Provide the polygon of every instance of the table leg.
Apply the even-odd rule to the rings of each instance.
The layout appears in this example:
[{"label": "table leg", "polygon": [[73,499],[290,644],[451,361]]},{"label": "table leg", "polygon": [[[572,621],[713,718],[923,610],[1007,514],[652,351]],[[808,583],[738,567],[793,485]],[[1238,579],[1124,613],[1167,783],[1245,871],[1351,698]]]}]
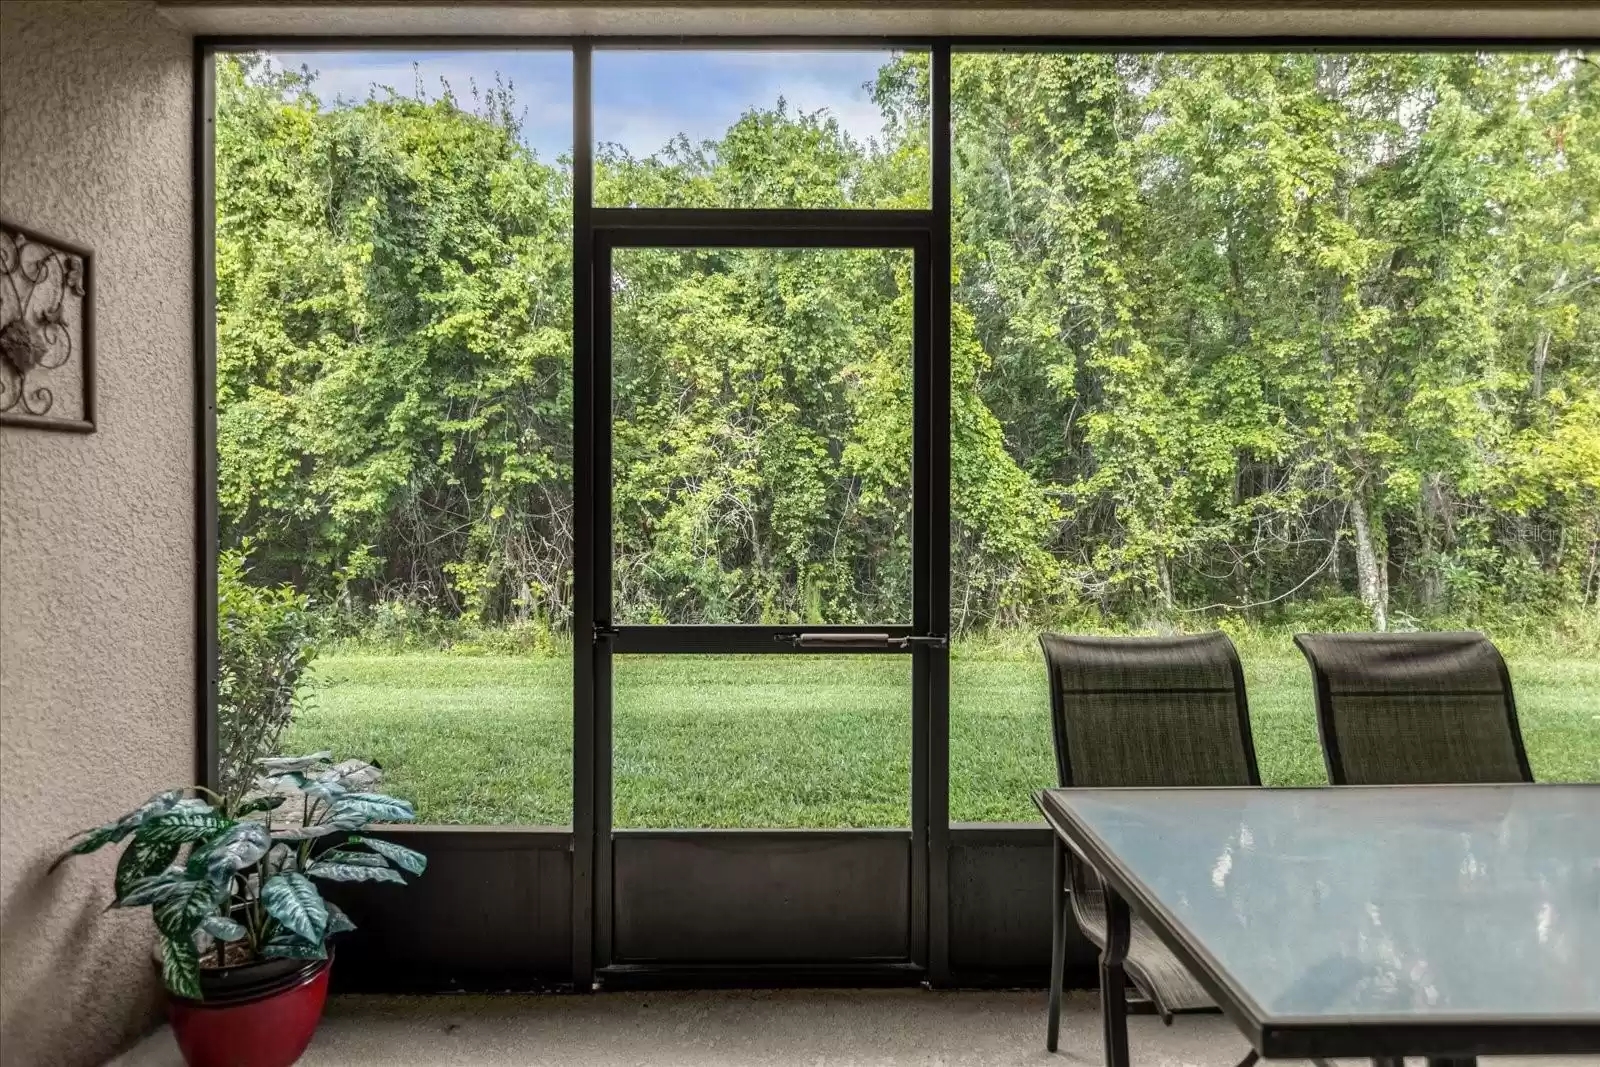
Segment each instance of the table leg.
[{"label": "table leg", "polygon": [[1058,1047],[1061,1004],[1063,994],[1067,914],[1066,909],[1067,903],[1065,879],[1066,852],[1062,842],[1058,836],[1053,835],[1053,845],[1051,899],[1052,913],[1052,951],[1047,1032],[1047,1051],[1054,1053]]},{"label": "table leg", "polygon": [[1106,942],[1100,958],[1099,975],[1104,1032],[1106,1067],[1130,1067],[1127,1024],[1126,980],[1124,966],[1131,936],[1131,918],[1127,904],[1109,885],[1104,886],[1106,913]]}]

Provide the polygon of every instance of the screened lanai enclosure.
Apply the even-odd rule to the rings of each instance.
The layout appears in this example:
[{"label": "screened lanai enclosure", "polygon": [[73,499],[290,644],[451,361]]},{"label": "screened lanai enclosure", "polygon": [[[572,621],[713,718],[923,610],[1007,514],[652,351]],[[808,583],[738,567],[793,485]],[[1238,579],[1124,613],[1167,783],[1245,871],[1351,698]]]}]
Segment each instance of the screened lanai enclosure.
[{"label": "screened lanai enclosure", "polygon": [[[426,990],[767,983],[1043,985],[1052,960],[1054,839],[1031,795],[1061,781],[1040,632],[1109,636],[1226,633],[1238,651],[1241,746],[1268,787],[1327,783],[1313,675],[1293,640],[1297,632],[1484,630],[1506,656],[1523,764],[1538,781],[1600,782],[1600,70],[1587,47],[1333,42],[597,39],[217,39],[197,48],[205,589],[208,679],[202,778],[236,775],[251,673],[267,661],[281,750],[373,759],[419,824],[384,828],[431,859],[405,894],[345,885],[338,900],[360,928],[341,944],[336,979],[347,988]],[[1092,987],[1100,949],[1068,927],[1067,983]]]}]

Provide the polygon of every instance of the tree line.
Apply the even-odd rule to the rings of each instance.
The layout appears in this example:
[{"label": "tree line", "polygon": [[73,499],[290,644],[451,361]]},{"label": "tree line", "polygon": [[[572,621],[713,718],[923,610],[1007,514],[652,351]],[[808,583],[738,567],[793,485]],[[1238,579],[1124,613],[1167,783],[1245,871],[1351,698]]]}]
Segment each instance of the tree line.
[{"label": "tree line", "polygon": [[[959,629],[1239,614],[1376,626],[1594,610],[1600,601],[1600,73],[1588,55],[1560,54],[1043,54],[958,56],[954,70],[954,242],[952,366],[952,604]],[[244,56],[217,63],[218,507],[225,546],[247,546],[257,580],[286,581],[357,618],[383,604],[478,623],[565,629],[572,597],[571,182],[567,160],[540,161],[522,144],[516,93],[507,85],[426,101],[383,92],[352,106],[319,100],[314,80]],[[617,619],[683,622],[888,622],[909,617],[913,287],[909,255],[895,251],[627,250],[614,254],[612,399]],[[883,138],[861,143],[828,115],[755,108],[711,143],[676,141],[644,159],[601,145],[596,164],[596,202],[658,206],[877,207],[927,205],[927,60],[910,54],[885,64],[871,90],[885,117]]]}]

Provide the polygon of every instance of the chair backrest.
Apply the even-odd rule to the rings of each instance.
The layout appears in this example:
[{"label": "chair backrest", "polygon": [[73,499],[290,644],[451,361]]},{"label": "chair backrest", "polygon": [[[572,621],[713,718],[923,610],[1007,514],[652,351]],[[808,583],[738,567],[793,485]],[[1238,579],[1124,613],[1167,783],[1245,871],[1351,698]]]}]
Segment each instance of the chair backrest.
[{"label": "chair backrest", "polygon": [[1059,782],[1063,786],[1192,786],[1260,784],[1249,722],[1242,671],[1233,644],[1224,633],[1217,632],[1198,636],[1162,637],[1095,637],[1041,633],[1051,691],[1053,734]]},{"label": "chair backrest", "polygon": [[1319,729],[1330,781],[1335,784],[1405,784],[1533,781],[1518,723],[1508,671],[1498,650],[1483,634],[1471,631],[1405,634],[1298,634],[1294,638],[1312,668]]}]

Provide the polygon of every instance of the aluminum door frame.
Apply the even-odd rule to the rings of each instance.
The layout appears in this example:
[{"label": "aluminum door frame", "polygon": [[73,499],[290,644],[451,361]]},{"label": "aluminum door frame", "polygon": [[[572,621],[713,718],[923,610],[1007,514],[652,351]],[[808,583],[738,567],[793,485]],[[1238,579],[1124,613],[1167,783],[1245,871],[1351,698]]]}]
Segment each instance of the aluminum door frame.
[{"label": "aluminum door frame", "polygon": [[[933,828],[948,823],[947,688],[948,432],[949,393],[948,314],[936,315],[932,265],[942,229],[932,211],[589,208],[578,242],[587,289],[575,314],[588,316],[587,353],[575,353],[576,475],[580,490],[578,543],[580,583],[575,623],[575,831],[574,972],[580,983],[642,970],[692,970],[770,976],[826,972],[917,981],[944,968],[930,953],[931,918],[930,884],[944,865],[943,847],[933,862]],[[613,581],[611,410],[612,251],[617,248],[903,249],[913,256],[912,620],[909,626],[616,626],[611,618]],[[910,825],[907,831],[846,829],[615,831],[612,806],[612,657],[617,653],[810,655],[826,651],[787,647],[775,638],[802,631],[912,638],[907,648],[851,652],[912,657]],[[634,837],[683,860],[700,848],[750,850],[748,890],[760,891],[773,849],[809,848],[810,862],[789,872],[798,895],[822,895],[855,877],[845,860],[869,842],[908,849],[906,950],[903,956],[869,952],[863,958],[793,961],[811,948],[809,932],[797,928],[788,960],[644,964],[616,953],[616,841]],[[736,895],[741,877],[735,870],[725,881]]]}]

